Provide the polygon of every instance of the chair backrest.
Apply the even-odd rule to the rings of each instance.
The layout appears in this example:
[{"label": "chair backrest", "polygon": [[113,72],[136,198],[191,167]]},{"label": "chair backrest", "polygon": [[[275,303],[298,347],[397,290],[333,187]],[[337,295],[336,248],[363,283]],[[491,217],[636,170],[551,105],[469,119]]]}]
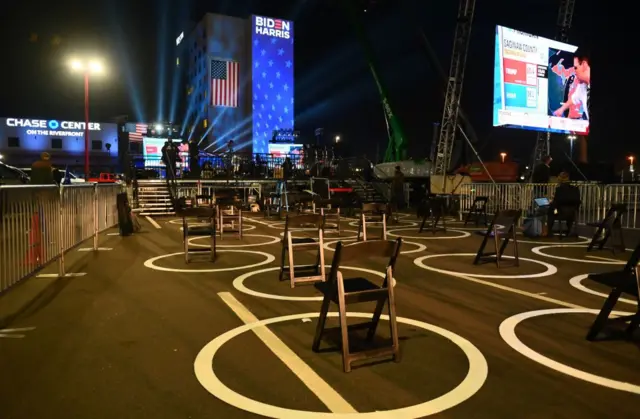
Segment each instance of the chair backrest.
[{"label": "chair backrest", "polygon": [[504,225],[507,231],[510,227],[514,227],[517,225],[518,221],[522,214],[522,210],[508,209],[506,210],[501,210],[496,213],[489,227],[488,231],[491,232],[496,224]]},{"label": "chair backrest", "polygon": [[387,211],[387,204],[383,203],[363,203],[362,206],[362,212],[375,213],[386,213]]},{"label": "chair backrest", "polygon": [[489,199],[488,197],[484,196],[476,196],[474,199],[472,206],[474,206],[477,208],[481,208],[486,205]]},{"label": "chair backrest", "polygon": [[402,242],[402,238],[398,238],[394,241],[380,240],[376,240],[357,242],[345,246],[340,240],[336,245],[328,281],[331,282],[337,280],[337,274],[342,263],[359,260],[367,260],[373,258],[378,258],[389,259],[385,267],[391,267],[393,273],[395,266],[401,248]]}]

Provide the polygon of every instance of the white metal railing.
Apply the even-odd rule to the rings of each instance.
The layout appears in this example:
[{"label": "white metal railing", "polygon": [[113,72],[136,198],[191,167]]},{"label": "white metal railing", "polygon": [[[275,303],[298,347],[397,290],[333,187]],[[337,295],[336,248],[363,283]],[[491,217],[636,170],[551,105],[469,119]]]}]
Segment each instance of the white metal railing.
[{"label": "white metal railing", "polygon": [[[501,209],[521,209],[524,217],[533,210],[533,202],[534,198],[546,197],[552,201],[557,183],[540,184],[502,183],[495,184],[475,183],[462,185],[460,195],[461,214],[469,211],[476,197],[485,196],[489,198],[487,212],[492,214]],[[635,191],[639,185],[603,185],[592,183],[574,183],[579,189],[582,203],[578,211],[577,224],[584,224],[597,221],[603,218],[607,210],[612,204],[617,202],[618,196],[614,196],[613,191],[620,186],[633,186]],[[627,225],[630,228],[635,228],[635,223]]]},{"label": "white metal railing", "polygon": [[57,258],[60,277],[65,275],[64,256],[65,252],[84,241],[93,237],[93,248],[97,250],[99,233],[117,224],[118,217],[116,199],[117,194],[124,191],[121,185],[78,184],[59,187],[54,185],[12,186],[0,186],[0,293]]}]

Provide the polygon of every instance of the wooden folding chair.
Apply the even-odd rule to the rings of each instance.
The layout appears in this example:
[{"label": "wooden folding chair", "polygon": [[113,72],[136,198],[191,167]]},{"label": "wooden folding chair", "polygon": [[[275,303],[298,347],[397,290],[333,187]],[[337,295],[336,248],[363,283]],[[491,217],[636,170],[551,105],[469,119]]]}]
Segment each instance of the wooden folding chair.
[{"label": "wooden folding chair", "polygon": [[[326,275],[324,260],[324,237],[323,232],[324,224],[322,215],[316,214],[302,214],[300,215],[287,215],[285,219],[284,232],[281,242],[281,263],[279,277],[279,281],[289,279],[292,288],[294,288],[296,283],[309,282],[325,281]],[[295,265],[294,254],[299,251],[317,248],[318,251],[315,264],[309,265]],[[310,233],[309,228],[314,229],[315,237],[293,237],[294,234],[299,234]]]},{"label": "wooden folding chair", "polygon": [[474,222],[476,227],[478,227],[481,219],[484,225],[487,226],[487,206],[489,197],[483,196],[476,196],[467,215],[465,218],[464,224],[465,228],[469,222]]},{"label": "wooden folding chair", "polygon": [[597,228],[587,248],[588,253],[597,246],[598,250],[602,250],[610,238],[612,239],[613,243],[611,247],[613,253],[615,254],[616,250],[624,253],[626,248],[622,228],[622,217],[627,211],[627,204],[613,204],[608,210],[605,216],[601,221],[594,223],[587,223],[588,226]]},{"label": "wooden folding chair", "polygon": [[340,221],[341,223],[341,218],[340,207],[336,208],[320,208],[320,214],[323,218],[324,226],[324,233],[328,232],[326,231],[335,232],[339,237],[341,233]]},{"label": "wooden folding chair", "polygon": [[242,210],[237,207],[238,201],[227,198],[218,198],[216,201],[216,205],[218,209],[218,228],[220,232],[220,238],[222,239],[225,231],[236,233],[237,238],[241,240],[243,235],[242,224]]},{"label": "wooden folding chair", "polygon": [[[185,263],[190,263],[190,255],[194,253],[210,252],[210,261],[215,261],[216,255],[216,208],[211,206],[209,207],[190,208],[181,210],[182,220],[183,242]],[[210,248],[196,247],[190,247],[189,242],[189,237],[202,237],[206,236],[210,238]],[[196,217],[201,223],[194,225],[189,223],[187,218]]]},{"label": "wooden folding chair", "polygon": [[[621,270],[598,274],[590,274],[588,278],[596,282],[613,288],[590,329],[587,335],[586,339],[590,341],[594,341],[598,340],[601,333],[608,326],[614,323],[629,322],[625,332],[628,338],[632,338],[634,333],[640,326],[640,275],[638,263],[640,262],[640,244],[634,250],[625,267]],[[615,306],[623,293],[633,296],[637,302],[637,310],[635,314],[611,319],[609,317]]]},{"label": "wooden folding chair", "polygon": [[446,213],[446,201],[444,198],[436,196],[430,196],[427,200],[427,204],[425,208],[423,208],[423,218],[419,229],[419,233],[423,232],[428,220],[431,220],[431,224],[430,229],[434,235],[439,231],[446,232],[445,211]]},{"label": "wooden folding chair", "polygon": [[[400,358],[398,333],[394,292],[394,279],[395,265],[403,240],[399,238],[394,241],[374,240],[359,242],[345,246],[341,242],[337,243],[328,280],[314,285],[324,296],[314,338],[312,349],[318,353],[326,325],[326,321],[331,302],[338,305],[343,365],[344,372],[351,372],[352,362],[386,356],[392,356],[395,362],[399,362]],[[370,343],[375,336],[376,331],[385,303],[388,303],[388,309],[391,344],[386,347],[351,353],[349,343],[349,330],[368,328],[367,339]],[[385,258],[387,263],[385,270],[386,274],[382,285],[378,285],[365,278],[359,277],[353,277],[345,278],[340,270],[342,262],[357,261],[368,261],[372,258]],[[376,306],[372,314],[371,321],[349,326],[347,322],[347,305],[353,303],[372,302],[376,301]]]},{"label": "wooden folding chair", "polygon": [[358,235],[357,233],[358,241],[367,241],[367,223],[381,223],[382,225],[381,240],[386,240],[387,227],[386,224],[388,208],[388,205],[383,203],[363,203],[362,205],[358,228]]},{"label": "wooden folding chair", "polygon": [[[519,266],[519,260],[518,245],[516,233],[516,227],[522,213],[522,210],[501,210],[496,213],[489,226],[486,232],[480,232],[476,233],[484,236],[481,244],[474,260],[474,265],[492,262],[495,262],[497,267],[500,268],[501,262],[510,240],[513,241],[513,248],[514,266]],[[495,251],[491,252],[485,252],[485,248],[491,238],[494,244]],[[504,229],[498,229],[499,224],[504,226]]]}]

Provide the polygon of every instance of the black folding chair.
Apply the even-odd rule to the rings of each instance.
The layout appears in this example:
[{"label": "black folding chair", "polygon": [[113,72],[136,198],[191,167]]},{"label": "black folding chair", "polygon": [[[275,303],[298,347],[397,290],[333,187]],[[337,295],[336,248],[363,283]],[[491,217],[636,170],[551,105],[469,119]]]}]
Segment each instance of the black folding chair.
[{"label": "black folding chair", "polygon": [[[588,278],[596,282],[612,288],[610,293],[588,333],[586,339],[590,341],[598,340],[599,336],[607,326],[617,323],[629,321],[626,331],[626,335],[630,338],[640,325],[640,276],[638,264],[640,261],[640,244],[634,250],[623,269],[621,270],[598,274],[590,274]],[[623,293],[633,296],[637,300],[638,306],[635,314],[611,319],[609,317],[615,306]]]},{"label": "black folding chair", "polygon": [[615,255],[616,249],[624,253],[626,248],[622,228],[622,217],[627,211],[627,204],[613,204],[608,210],[604,218],[598,222],[592,223],[587,223],[588,226],[597,228],[587,248],[588,252],[597,246],[598,250],[602,250],[610,238],[611,238],[613,242],[611,246],[612,251]]},{"label": "black folding chair", "polygon": [[[496,213],[489,226],[486,232],[478,232],[477,234],[483,235],[483,239],[479,249],[474,260],[474,265],[492,262],[495,262],[497,267],[499,268],[504,254],[510,241],[513,241],[513,248],[514,266],[519,266],[519,260],[518,245],[516,233],[516,226],[522,213],[522,210],[501,210]],[[490,240],[493,240],[495,251],[485,252],[485,248]],[[504,226],[504,229],[498,229],[498,225]]]},{"label": "black folding chair", "polygon": [[475,198],[470,209],[465,218],[464,224],[465,228],[469,222],[474,222],[476,227],[478,227],[481,220],[486,227],[488,223],[487,208],[489,197],[483,196],[479,196]]},{"label": "black folding chair", "polygon": [[[338,305],[343,365],[344,372],[351,372],[352,362],[387,356],[392,356],[395,362],[399,362],[400,356],[394,292],[394,276],[396,260],[400,252],[402,241],[399,237],[396,241],[374,240],[359,242],[345,246],[339,241],[336,246],[330,273],[326,282],[314,284],[316,288],[324,295],[312,348],[315,352],[319,351],[331,302]],[[359,329],[367,329],[367,340],[372,341],[375,336],[377,327],[384,307],[388,302],[388,307],[391,341],[390,346],[352,353],[349,344],[349,331]],[[340,269],[341,263],[352,261],[369,261],[373,258],[381,258],[386,261],[385,276],[381,286],[365,278],[359,277],[344,277]],[[377,302],[370,321],[353,325],[347,325],[347,304],[363,302]]]},{"label": "black folding chair", "polygon": [[447,201],[443,197],[431,196],[426,200],[426,205],[423,209],[423,218],[419,229],[419,233],[422,233],[428,221],[430,221],[430,229],[434,235],[439,231],[446,232],[446,225],[445,218]]}]

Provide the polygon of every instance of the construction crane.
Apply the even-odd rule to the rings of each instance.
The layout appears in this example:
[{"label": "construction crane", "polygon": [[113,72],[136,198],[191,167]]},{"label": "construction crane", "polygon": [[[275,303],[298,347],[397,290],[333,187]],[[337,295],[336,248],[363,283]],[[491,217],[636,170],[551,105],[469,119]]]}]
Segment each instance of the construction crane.
[{"label": "construction crane", "polygon": [[[568,42],[568,33],[571,27],[572,23],[574,8],[575,4],[575,0],[560,0],[557,22],[557,30],[555,39],[564,43]],[[550,155],[550,132],[538,132],[531,167],[534,167],[536,163],[542,160],[544,156]]]},{"label": "construction crane", "polygon": [[363,24],[355,7],[352,2],[342,0],[342,4],[346,9],[354,26],[356,33],[361,44],[371,72],[380,95],[386,123],[389,139],[388,145],[384,157],[384,162],[396,162],[406,159],[406,154],[407,142],[405,138],[404,131],[397,116],[392,110],[386,89],[384,88],[376,65],[372,47],[367,35]]},{"label": "construction crane", "polygon": [[468,50],[476,0],[460,0],[449,74],[447,83],[442,120],[436,151],[435,159],[432,169],[432,180],[442,178],[442,190],[446,188],[446,176],[450,169],[452,152],[454,147],[461,98]]}]

